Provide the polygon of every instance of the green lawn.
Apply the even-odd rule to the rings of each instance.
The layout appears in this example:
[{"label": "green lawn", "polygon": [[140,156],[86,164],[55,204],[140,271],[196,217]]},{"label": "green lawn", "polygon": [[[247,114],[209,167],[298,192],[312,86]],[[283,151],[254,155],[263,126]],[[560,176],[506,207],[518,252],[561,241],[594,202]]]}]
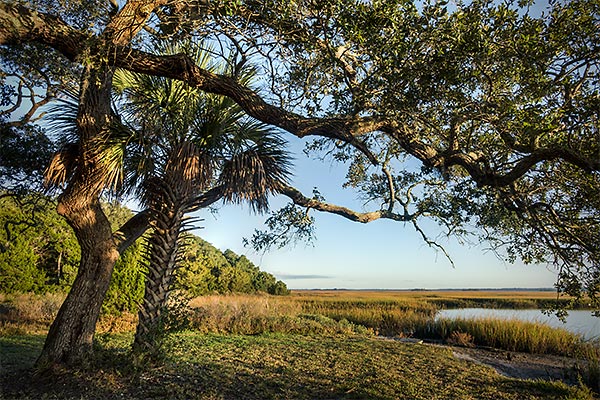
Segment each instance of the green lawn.
[{"label": "green lawn", "polygon": [[2,371],[2,388],[6,398],[33,399],[43,398],[54,399],[367,399],[584,399],[592,397],[585,392],[556,383],[516,380],[502,377],[489,368],[455,359],[448,349],[426,345],[410,344],[358,336],[311,336],[272,334],[252,336],[205,334],[185,332],[170,336],[165,347],[165,357],[160,363],[135,371],[127,361],[127,352],[131,339],[129,334],[100,337],[100,346],[94,368],[89,371],[57,372],[51,381],[42,376],[33,377],[29,371],[43,342],[43,336],[0,336],[0,356]]}]

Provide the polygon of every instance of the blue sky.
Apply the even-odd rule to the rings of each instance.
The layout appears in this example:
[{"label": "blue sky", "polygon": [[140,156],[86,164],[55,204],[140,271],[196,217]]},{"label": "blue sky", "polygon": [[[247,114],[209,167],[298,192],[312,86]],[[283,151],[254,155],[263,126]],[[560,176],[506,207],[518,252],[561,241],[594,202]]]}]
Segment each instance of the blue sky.
[{"label": "blue sky", "polygon": [[[204,228],[193,232],[223,250],[230,249],[249,258],[262,269],[275,275],[293,289],[332,288],[347,288],[358,289],[465,288],[552,287],[556,278],[555,272],[542,265],[525,265],[504,263],[482,245],[461,245],[455,240],[441,240],[455,262],[454,269],[443,254],[427,246],[412,226],[392,221],[380,220],[365,224],[356,223],[335,215],[313,212],[316,222],[316,240],[310,245],[299,243],[293,246],[264,253],[257,253],[242,244],[242,237],[250,237],[256,228],[262,229],[262,224],[267,216],[253,215],[246,206],[228,205],[220,208],[216,216],[207,211],[196,214],[205,220],[198,224]],[[293,185],[310,197],[312,188],[316,186],[327,201],[360,210],[362,205],[353,191],[340,188],[346,171],[343,167],[308,159],[301,151],[302,143],[295,139],[291,147],[295,156]],[[271,199],[271,208],[275,210],[287,203],[287,198],[280,197]],[[433,226],[428,226],[428,233],[433,237],[440,233]]]},{"label": "blue sky", "polygon": [[[246,206],[223,206],[216,217],[206,212],[199,214],[206,220],[201,224],[205,228],[194,232],[223,250],[229,248],[240,254],[244,254],[264,270],[272,273],[287,283],[288,287],[296,289],[305,288],[400,289],[423,288],[431,289],[444,288],[529,288],[552,287],[556,279],[556,271],[544,265],[509,264],[500,260],[491,252],[486,250],[485,243],[478,245],[463,245],[454,240],[442,242],[454,261],[454,268],[444,255],[427,246],[413,227],[396,222],[379,220],[365,225],[349,221],[339,216],[315,212],[316,224],[316,239],[312,245],[301,244],[259,255],[242,245],[242,238],[251,236],[255,228],[261,228],[266,216],[251,215]],[[294,186],[310,197],[313,187],[317,187],[328,202],[346,206],[360,211],[362,205],[354,192],[340,188],[346,172],[342,167],[325,164],[307,159],[301,152],[302,145],[296,140],[292,146],[296,153]],[[530,9],[530,15],[537,16],[548,6],[547,0],[538,0]],[[287,203],[287,198],[276,198],[271,203],[273,210]],[[433,238],[440,232],[430,228],[427,233]]]}]

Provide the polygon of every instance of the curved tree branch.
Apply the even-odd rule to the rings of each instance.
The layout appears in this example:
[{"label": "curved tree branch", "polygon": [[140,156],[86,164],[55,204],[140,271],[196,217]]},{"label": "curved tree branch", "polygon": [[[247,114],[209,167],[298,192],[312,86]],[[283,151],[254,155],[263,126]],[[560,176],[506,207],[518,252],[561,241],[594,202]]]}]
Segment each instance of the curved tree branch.
[{"label": "curved tree branch", "polygon": [[407,214],[402,215],[386,210],[382,210],[371,212],[358,212],[345,207],[323,202],[313,198],[309,198],[305,196],[298,190],[290,186],[285,186],[280,192],[292,200],[294,204],[324,212],[336,214],[356,222],[367,223],[380,219],[389,219],[397,221],[406,222],[413,219],[413,215]]},{"label": "curved tree branch", "polygon": [[143,235],[146,230],[150,228],[150,214],[149,210],[145,210],[138,213],[131,218],[115,232],[113,234],[113,238],[120,254],[121,254],[134,242]]},{"label": "curved tree branch", "polygon": [[[371,117],[308,118],[268,103],[257,93],[228,76],[214,74],[197,66],[185,55],[159,56],[122,46],[115,46],[109,53],[108,64],[136,72],[182,80],[205,91],[229,97],[237,103],[251,116],[265,123],[281,128],[298,137],[320,136],[350,144],[366,155],[372,164],[378,165],[379,161],[360,137],[369,133],[378,131],[388,134],[409,154],[422,161],[425,165],[443,170],[455,165],[462,166],[479,186],[501,187],[509,185],[518,179],[540,162],[561,159],[588,171],[600,171],[600,161],[588,159],[582,155],[564,148],[539,148],[521,158],[510,171],[503,173],[494,171],[487,161],[475,154],[456,151],[442,151],[420,139],[412,132],[405,130],[392,121]],[[34,40],[52,47],[74,61],[90,48],[101,48],[99,39],[73,29],[60,19],[15,5],[0,4],[0,44],[20,43]],[[118,43],[127,42],[120,33],[114,40]],[[134,2],[143,12],[147,12],[142,3]],[[126,13],[123,9],[115,18]],[[130,37],[134,31],[127,31]],[[157,0],[155,6],[162,3]]]}]

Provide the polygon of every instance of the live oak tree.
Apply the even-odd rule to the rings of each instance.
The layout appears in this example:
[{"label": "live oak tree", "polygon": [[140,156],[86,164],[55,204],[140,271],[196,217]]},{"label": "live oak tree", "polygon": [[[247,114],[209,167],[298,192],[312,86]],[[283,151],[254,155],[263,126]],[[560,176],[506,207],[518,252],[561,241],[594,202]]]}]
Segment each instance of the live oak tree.
[{"label": "live oak tree", "polygon": [[[269,219],[273,231],[255,236],[257,245],[285,243],[290,223],[300,227],[299,234],[310,234],[310,219],[301,208],[331,212],[361,223],[384,218],[411,224],[429,245],[438,246],[418,224],[425,218],[436,220],[448,235],[474,235],[491,243],[507,259],[549,263],[558,268],[557,290],[576,296],[587,295],[597,310],[600,290],[600,207],[599,44],[600,5],[594,0],[551,1],[543,13],[526,1],[497,4],[486,0],[464,3],[344,0],[304,1],[126,1],[123,6],[101,2],[72,3],[70,10],[50,0],[33,3],[3,2],[0,6],[0,42],[3,46],[3,66],[26,77],[40,76],[39,70],[20,68],[31,59],[19,55],[53,52],[44,76],[33,87],[61,84],[59,68],[74,68],[82,77],[78,122],[79,146],[73,152],[68,183],[60,197],[58,209],[74,229],[82,249],[82,260],[75,284],[50,331],[39,362],[78,362],[91,347],[97,311],[117,256],[148,225],[142,212],[116,233],[111,232],[97,200],[108,183],[103,177],[108,166],[97,146],[110,131],[113,68],[180,80],[199,90],[231,98],[250,116],[299,138],[313,138],[307,149],[349,167],[345,186],[355,189],[372,208],[361,212],[325,202],[318,192],[310,197],[289,186],[281,189],[294,203]],[[199,36],[238,56],[229,74],[217,74],[199,66],[185,53],[161,56],[146,50],[151,37],[171,40]],[[249,61],[262,66],[263,82],[259,88],[250,88],[241,83],[235,67]]]}]

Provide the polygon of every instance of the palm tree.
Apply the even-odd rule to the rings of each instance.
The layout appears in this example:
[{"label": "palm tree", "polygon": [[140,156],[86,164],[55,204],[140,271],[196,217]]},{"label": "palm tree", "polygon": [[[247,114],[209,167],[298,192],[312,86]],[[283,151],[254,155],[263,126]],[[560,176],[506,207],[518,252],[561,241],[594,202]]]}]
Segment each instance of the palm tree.
[{"label": "palm tree", "polygon": [[[248,202],[253,210],[260,212],[267,210],[269,194],[278,192],[287,182],[289,159],[284,150],[284,141],[274,132],[247,117],[239,107],[230,99],[204,93],[179,81],[117,70],[113,84],[122,96],[123,116],[127,125],[137,133],[129,138],[130,155],[127,159],[129,164],[126,187],[137,188],[139,196],[151,212],[152,229],[147,244],[148,271],[144,299],[140,308],[134,348],[149,352],[155,348],[155,336],[160,331],[162,310],[166,307],[171,285],[180,255],[182,236],[187,224],[186,215],[219,199],[235,203]],[[199,50],[199,46],[166,48],[165,54],[170,54],[191,49],[197,64],[210,69],[208,53]],[[249,72],[241,79],[248,80],[253,75]]]}]

